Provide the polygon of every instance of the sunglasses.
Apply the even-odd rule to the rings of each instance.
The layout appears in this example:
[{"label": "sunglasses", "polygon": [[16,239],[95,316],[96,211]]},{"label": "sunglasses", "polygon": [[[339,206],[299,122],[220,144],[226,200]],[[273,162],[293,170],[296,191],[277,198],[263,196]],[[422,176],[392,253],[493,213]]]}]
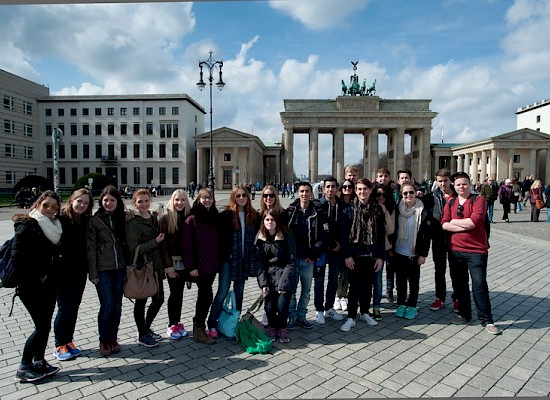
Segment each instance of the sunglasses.
[{"label": "sunglasses", "polygon": [[457,210],[457,215],[459,218],[463,218],[463,213],[464,209],[463,205],[460,205],[459,203]]},{"label": "sunglasses", "polygon": [[378,197],[384,197],[385,193],[380,192],[376,192],[375,196]]},{"label": "sunglasses", "polygon": [[247,198],[247,195],[245,194],[238,194],[234,197],[239,198]]},{"label": "sunglasses", "polygon": [[275,198],[275,194],[271,193],[267,194],[268,193],[264,194],[263,193],[263,198]]},{"label": "sunglasses", "polygon": [[403,194],[403,196],[410,195],[411,195],[411,196],[415,194],[415,191],[404,191]]},{"label": "sunglasses", "polygon": [[54,211],[57,211],[59,208],[60,207],[56,204],[51,204],[43,203],[42,205],[41,203],[41,208],[45,210],[49,210],[50,209]]},{"label": "sunglasses", "polygon": [[342,185],[342,189],[353,189],[353,186],[351,185]]}]

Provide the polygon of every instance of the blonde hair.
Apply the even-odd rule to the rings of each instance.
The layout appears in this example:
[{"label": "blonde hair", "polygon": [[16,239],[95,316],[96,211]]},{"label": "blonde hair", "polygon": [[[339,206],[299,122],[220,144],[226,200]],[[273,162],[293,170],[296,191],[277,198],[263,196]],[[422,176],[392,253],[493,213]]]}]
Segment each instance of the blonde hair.
[{"label": "blonde hair", "polygon": [[171,234],[176,232],[178,227],[178,213],[175,206],[175,200],[178,195],[184,196],[185,201],[185,205],[183,211],[184,218],[188,216],[190,212],[191,206],[186,192],[182,189],[176,189],[172,194],[166,208],[166,212],[163,216],[167,221],[167,233]]},{"label": "blonde hair", "polygon": [[284,212],[284,210],[280,203],[279,196],[277,189],[272,185],[266,185],[262,190],[260,195],[261,197],[260,205],[260,209],[259,212],[263,219],[263,216],[268,209],[263,199],[263,195],[267,189],[268,190],[271,191],[275,196],[275,201],[273,205],[273,209],[280,213],[280,214]]}]

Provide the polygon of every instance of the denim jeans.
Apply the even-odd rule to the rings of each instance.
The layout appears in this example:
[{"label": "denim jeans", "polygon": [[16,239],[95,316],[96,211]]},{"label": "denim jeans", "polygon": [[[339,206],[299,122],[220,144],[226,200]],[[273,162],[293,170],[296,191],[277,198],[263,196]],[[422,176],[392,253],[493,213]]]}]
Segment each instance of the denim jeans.
[{"label": "denim jeans", "polygon": [[494,210],[494,201],[488,201],[487,204],[487,208],[489,220],[491,222],[493,222]]},{"label": "denim jeans", "polygon": [[309,263],[304,259],[300,259],[296,258],[295,262],[298,278],[296,282],[301,284],[301,291],[298,304],[296,300],[296,292],[293,293],[290,300],[289,313],[289,321],[295,321],[298,319],[306,319],[307,308],[310,298],[310,293],[312,284],[314,268],[313,263]]},{"label": "denim jeans", "polygon": [[[222,311],[223,305],[229,291],[231,285],[230,276],[230,265],[228,261],[224,261],[221,266],[218,278],[218,288],[210,310],[210,313],[208,319],[208,327],[211,328],[217,329],[217,323]],[[233,285],[233,289],[235,293],[236,305],[235,304],[237,310],[241,311],[244,293],[245,280],[240,281],[234,281]]]},{"label": "denim jeans", "polygon": [[103,343],[117,340],[118,329],[120,324],[124,283],[126,275],[125,267],[120,269],[105,271],[99,271],[98,274],[99,281],[96,286],[100,303],[100,309],[98,315],[99,342]]},{"label": "denim jeans", "polygon": [[338,285],[338,277],[343,260],[340,252],[331,252],[328,253],[328,259],[327,259],[329,267],[328,272],[328,280],[326,292],[326,302],[324,298],[324,288],[326,265],[322,266],[314,266],[314,304],[317,311],[326,311],[333,307]]},{"label": "denim jeans", "polygon": [[373,289],[373,308],[379,308],[380,306],[383,293],[382,292],[383,284],[382,282],[384,266],[383,264],[382,266],[378,272],[375,272],[374,278]]},{"label": "denim jeans", "polygon": [[388,256],[386,263],[386,289],[388,296],[389,297],[393,297],[393,290],[395,286],[395,274],[394,261],[389,257]]},{"label": "denim jeans", "polygon": [[87,279],[87,275],[86,271],[83,272],[79,271],[73,274],[69,279],[62,278],[58,284],[57,302],[58,310],[54,322],[55,347],[65,345],[73,341],[73,337],[77,320],[78,312],[86,285]]},{"label": "denim jeans", "polygon": [[486,278],[487,274],[487,269],[488,255],[475,253],[465,252],[449,251],[449,264],[452,271],[455,282],[456,295],[458,300],[459,314],[466,320],[471,320],[472,316],[470,293],[469,277],[471,276],[473,297],[479,319],[484,326],[488,323],[493,323],[492,312],[487,282]]},{"label": "denim jeans", "polygon": [[550,207],[548,207],[547,210],[547,222],[550,222]]}]

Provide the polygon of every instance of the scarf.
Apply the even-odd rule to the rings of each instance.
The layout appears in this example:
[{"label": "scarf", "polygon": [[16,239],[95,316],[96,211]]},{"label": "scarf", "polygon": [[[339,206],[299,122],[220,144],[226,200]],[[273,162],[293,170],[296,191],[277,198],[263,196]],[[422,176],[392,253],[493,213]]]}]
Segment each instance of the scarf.
[{"label": "scarf", "polygon": [[41,213],[38,209],[34,209],[29,212],[29,216],[37,221],[40,227],[47,238],[55,245],[59,244],[62,232],[61,222],[57,219],[53,221],[48,218]]},{"label": "scarf", "polygon": [[380,207],[376,204],[370,203],[362,204],[357,197],[353,201],[353,220],[349,238],[350,242],[352,243],[369,246],[376,243],[377,233],[377,226],[376,221],[381,213]]},{"label": "scarf", "polygon": [[[400,201],[398,208],[398,219],[399,217],[398,226],[398,230],[397,234],[400,241],[406,241],[410,234],[412,234],[412,241],[413,247],[411,250],[411,254],[415,254],[414,249],[416,242],[418,230],[419,230],[424,206],[421,200],[417,198],[413,207],[409,209],[406,205],[404,201]],[[408,230],[408,218],[412,217],[414,214],[414,223],[413,232],[409,233]]]},{"label": "scarf", "polygon": [[244,239],[242,236],[243,231],[240,226],[233,230],[232,251],[232,255],[230,269],[230,280],[233,281],[237,280],[240,281],[247,280],[248,277],[256,277],[258,272],[258,268],[256,260],[256,251],[254,244],[256,233],[255,225],[251,225],[244,228]]}]

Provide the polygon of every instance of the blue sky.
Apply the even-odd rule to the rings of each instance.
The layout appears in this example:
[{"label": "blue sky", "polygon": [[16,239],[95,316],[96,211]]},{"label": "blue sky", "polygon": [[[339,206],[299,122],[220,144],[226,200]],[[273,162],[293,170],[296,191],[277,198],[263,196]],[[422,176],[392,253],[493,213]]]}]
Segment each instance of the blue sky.
[{"label": "blue sky", "polygon": [[[377,80],[377,94],[383,98],[432,99],[431,109],[439,114],[433,122],[432,141],[454,143],[466,142],[516,130],[516,108],[550,97],[550,42],[545,40],[550,24],[550,0],[414,0],[279,0],[275,1],[214,1],[175,3],[16,5],[0,5],[0,68],[48,86],[53,94],[187,93],[208,109],[208,93],[197,91],[198,61],[207,59],[211,49],[216,59],[223,59],[226,88],[214,94],[214,128],[225,126],[255,134],[267,142],[280,141],[283,128],[279,117],[285,98],[334,98],[340,94],[340,79],[348,80],[352,72],[350,61],[359,61],[357,73],[360,79]],[[295,141],[295,168],[298,175],[307,172],[306,137],[299,134]],[[320,173],[330,173],[330,136],[320,135]],[[358,137],[349,136],[345,143],[346,163],[355,162],[361,157]]]}]

